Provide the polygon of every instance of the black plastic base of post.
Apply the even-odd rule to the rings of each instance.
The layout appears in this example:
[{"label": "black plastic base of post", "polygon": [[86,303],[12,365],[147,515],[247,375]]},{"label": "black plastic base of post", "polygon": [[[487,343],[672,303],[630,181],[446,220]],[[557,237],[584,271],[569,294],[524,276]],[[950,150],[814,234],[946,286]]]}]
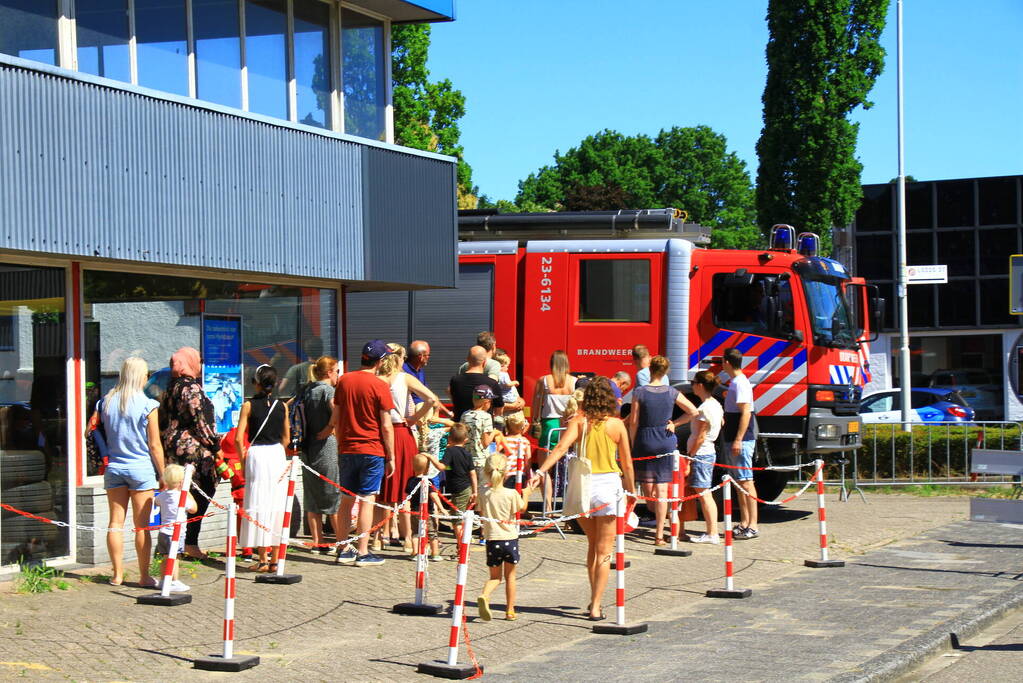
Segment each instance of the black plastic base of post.
[{"label": "black plastic base of post", "polygon": [[752,593],[751,589],[736,589],[732,590],[722,589],[711,589],[706,592],[706,597],[717,598],[725,598],[740,599],[750,597]]},{"label": "black plastic base of post", "polygon": [[[610,565],[610,569],[617,571],[618,567],[616,561],[612,561]],[[627,569],[631,566],[630,560],[626,559],[624,562],[624,568]]]},{"label": "black plastic base of post", "polygon": [[440,604],[406,602],[397,604],[392,607],[392,612],[403,615],[428,616],[439,614],[443,608]]},{"label": "black plastic base of post", "polygon": [[[429,662],[422,662],[417,667],[417,673],[427,674],[437,677],[449,679],[462,680],[470,678],[476,675],[476,667],[471,664],[460,664],[450,665],[443,661],[437,660]],[[478,670],[483,673],[483,668],[481,665]]]},{"label": "black plastic base of post", "polygon": [[192,603],[192,595],[188,593],[172,593],[167,596],[162,596],[161,592],[137,597],[136,600],[137,604],[164,606],[177,606]]},{"label": "black plastic base of post", "polygon": [[595,624],[592,628],[592,632],[596,634],[630,635],[647,632],[648,628],[648,624],[644,622],[635,622],[621,625],[614,623],[601,623]]},{"label": "black plastic base of post", "polygon": [[292,574],[285,574],[281,575],[273,574],[260,574],[255,577],[255,583],[276,584],[293,584],[301,582],[302,579],[302,575]]},{"label": "black plastic base of post", "polygon": [[674,549],[662,547],[659,547],[654,549],[654,554],[657,555],[681,557],[688,557],[692,555],[692,551],[679,548],[680,549]]},{"label": "black plastic base of post", "polygon": [[238,672],[253,668],[261,663],[259,657],[254,655],[236,655],[230,658],[225,658],[218,655],[211,655],[207,657],[200,657],[193,660],[193,668],[202,670],[226,672]]},{"label": "black plastic base of post", "polygon": [[816,568],[839,567],[844,567],[846,562],[839,560],[829,560],[825,561],[817,560],[804,560],[804,566]]}]

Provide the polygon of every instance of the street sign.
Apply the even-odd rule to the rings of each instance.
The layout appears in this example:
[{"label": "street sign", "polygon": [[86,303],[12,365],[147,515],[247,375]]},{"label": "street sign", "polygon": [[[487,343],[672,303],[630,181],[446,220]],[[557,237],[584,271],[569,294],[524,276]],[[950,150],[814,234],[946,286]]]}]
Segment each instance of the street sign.
[{"label": "street sign", "polygon": [[947,283],[947,265],[915,265],[907,267],[907,284],[943,284]]},{"label": "street sign", "polygon": [[1009,284],[1009,291],[1010,313],[1014,315],[1023,315],[1023,255],[1010,255],[1009,273],[1010,277]]}]

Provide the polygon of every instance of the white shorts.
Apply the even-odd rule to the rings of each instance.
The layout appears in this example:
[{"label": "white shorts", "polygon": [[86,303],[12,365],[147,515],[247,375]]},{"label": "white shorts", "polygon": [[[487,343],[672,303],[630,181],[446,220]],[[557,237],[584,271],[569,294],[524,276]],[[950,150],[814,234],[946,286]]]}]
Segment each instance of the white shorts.
[{"label": "white shorts", "polygon": [[[589,516],[616,516],[617,512],[616,507],[619,496],[623,489],[621,475],[615,472],[610,473],[590,474],[590,509],[595,511]],[[606,506],[598,510],[602,506]]]}]

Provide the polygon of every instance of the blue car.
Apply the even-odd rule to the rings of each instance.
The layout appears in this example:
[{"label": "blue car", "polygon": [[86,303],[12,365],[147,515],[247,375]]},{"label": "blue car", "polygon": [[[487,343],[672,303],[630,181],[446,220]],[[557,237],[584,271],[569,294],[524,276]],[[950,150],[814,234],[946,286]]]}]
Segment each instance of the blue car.
[{"label": "blue car", "polygon": [[[923,388],[912,388],[911,399],[910,422],[926,424],[965,423],[973,421],[975,417],[974,412],[958,392],[945,389]],[[860,404],[861,421],[866,424],[900,423],[902,419],[901,408],[901,391],[897,388],[864,396]]]}]

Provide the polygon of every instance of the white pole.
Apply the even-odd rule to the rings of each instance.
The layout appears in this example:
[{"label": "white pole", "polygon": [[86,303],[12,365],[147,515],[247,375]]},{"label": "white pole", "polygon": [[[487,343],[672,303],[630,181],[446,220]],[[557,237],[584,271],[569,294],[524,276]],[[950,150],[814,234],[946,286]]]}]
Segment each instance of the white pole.
[{"label": "white pole", "polygon": [[901,396],[901,418],[903,431],[910,431],[910,384],[911,380],[910,359],[910,344],[908,326],[908,284],[905,188],[904,127],[904,112],[903,81],[902,0],[897,0],[897,112],[898,162],[897,197],[899,264],[898,285],[900,344],[899,353]]}]

